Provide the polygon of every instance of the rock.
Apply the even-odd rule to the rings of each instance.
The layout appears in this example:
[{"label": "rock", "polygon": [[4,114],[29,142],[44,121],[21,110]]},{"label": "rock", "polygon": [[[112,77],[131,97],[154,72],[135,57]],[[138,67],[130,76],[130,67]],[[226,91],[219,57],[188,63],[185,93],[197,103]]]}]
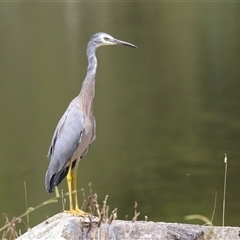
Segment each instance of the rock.
[{"label": "rock", "polygon": [[240,229],[239,227],[226,227],[204,226],[185,224],[171,223],[157,222],[135,221],[136,222],[118,220],[114,220],[111,224],[102,222],[99,227],[99,218],[95,217],[88,217],[84,218],[77,216],[73,216],[67,213],[59,213],[36,226],[18,238],[18,240],[41,239],[48,239],[71,240],[77,239],[80,240],[103,240],[101,239],[108,240],[144,240],[149,239],[160,240],[216,240],[214,239],[223,240],[235,240],[240,239],[239,235]]}]

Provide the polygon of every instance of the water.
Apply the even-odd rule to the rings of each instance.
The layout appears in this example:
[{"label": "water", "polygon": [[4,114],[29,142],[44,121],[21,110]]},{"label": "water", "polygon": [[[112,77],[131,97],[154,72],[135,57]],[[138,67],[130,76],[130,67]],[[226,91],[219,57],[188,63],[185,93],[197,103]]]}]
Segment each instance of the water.
[{"label": "water", "polygon": [[[214,225],[220,225],[222,220],[222,211],[224,168],[223,158],[226,151],[228,158],[228,169],[225,225],[239,225],[240,193],[238,189],[239,175],[240,136],[239,55],[239,5],[235,3],[57,3],[38,3],[1,3],[0,12],[0,48],[1,116],[0,121],[1,141],[0,162],[1,166],[0,213],[7,213],[9,219],[24,212],[26,208],[24,181],[27,186],[27,207],[34,207],[55,195],[46,193],[44,186],[44,178],[48,163],[46,156],[53,132],[58,121],[69,103],[78,93],[86,72],[86,62],[85,51],[88,39],[96,32],[104,31],[118,38],[137,45],[138,49],[125,48],[120,46],[100,48],[97,53],[99,64],[96,87],[95,114],[97,121],[97,139],[92,145],[87,156],[80,163],[78,174],[79,189],[83,188],[89,193],[88,183],[93,181],[93,191],[97,192],[100,204],[109,194],[108,202],[111,210],[118,206],[118,219],[124,219],[126,214],[130,220],[134,214],[134,201],[138,201],[139,220],[144,220],[146,215],[151,221],[186,222],[183,217],[190,214],[201,214],[211,219],[213,213],[216,191],[217,195],[216,209],[213,221]],[[31,227],[62,210],[61,200],[57,203],[45,206],[29,215]],[[66,185],[64,181],[58,189],[66,191]],[[203,223],[200,221],[194,221],[189,223]],[[0,223],[4,224],[3,216]]]}]

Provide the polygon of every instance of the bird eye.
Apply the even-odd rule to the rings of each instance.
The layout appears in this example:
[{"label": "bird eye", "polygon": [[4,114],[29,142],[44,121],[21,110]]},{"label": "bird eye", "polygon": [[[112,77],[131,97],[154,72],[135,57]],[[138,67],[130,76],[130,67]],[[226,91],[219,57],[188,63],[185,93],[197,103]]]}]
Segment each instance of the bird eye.
[{"label": "bird eye", "polygon": [[104,40],[107,41],[110,39],[108,37],[104,37]]}]

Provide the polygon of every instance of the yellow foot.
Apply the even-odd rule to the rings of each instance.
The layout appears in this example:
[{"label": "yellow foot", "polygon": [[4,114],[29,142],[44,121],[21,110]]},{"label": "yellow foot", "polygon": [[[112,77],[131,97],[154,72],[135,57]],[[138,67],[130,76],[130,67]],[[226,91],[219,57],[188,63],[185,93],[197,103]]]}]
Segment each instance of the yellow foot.
[{"label": "yellow foot", "polygon": [[86,217],[90,215],[89,213],[85,212],[80,209],[75,209],[77,210],[67,210],[69,211],[65,210],[64,211],[65,213],[69,213],[73,215],[77,215],[82,217]]}]

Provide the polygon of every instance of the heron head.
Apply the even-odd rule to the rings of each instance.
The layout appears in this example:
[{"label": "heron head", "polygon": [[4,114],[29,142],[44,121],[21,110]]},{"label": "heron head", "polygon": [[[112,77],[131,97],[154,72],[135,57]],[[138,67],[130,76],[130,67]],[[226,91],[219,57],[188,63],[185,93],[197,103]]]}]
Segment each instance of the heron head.
[{"label": "heron head", "polygon": [[111,45],[123,45],[125,46],[137,48],[136,46],[130,43],[120,40],[114,38],[108,34],[106,33],[101,32],[94,34],[91,38],[91,40],[98,46],[96,47]]}]

